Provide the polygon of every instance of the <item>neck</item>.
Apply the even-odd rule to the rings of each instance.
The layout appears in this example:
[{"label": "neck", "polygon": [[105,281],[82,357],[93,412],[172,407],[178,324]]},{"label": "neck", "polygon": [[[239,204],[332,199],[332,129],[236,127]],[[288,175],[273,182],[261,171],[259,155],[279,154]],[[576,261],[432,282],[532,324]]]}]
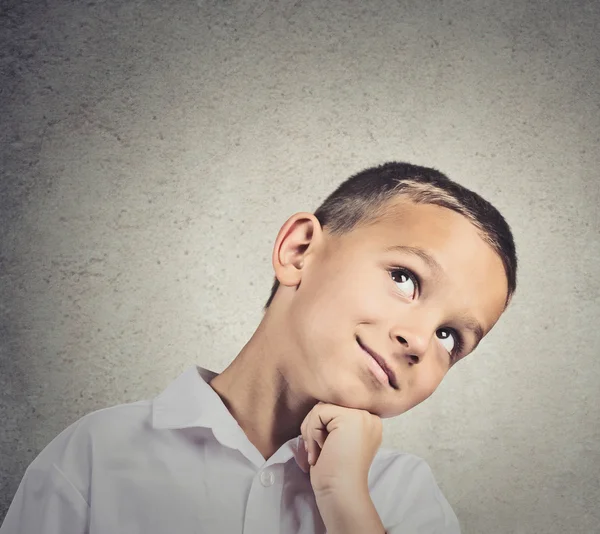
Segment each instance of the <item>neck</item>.
[{"label": "neck", "polygon": [[255,333],[230,365],[210,382],[210,386],[220,397],[249,439],[267,461],[285,442],[300,435],[300,427],[307,414],[317,402],[303,392],[301,386],[293,381],[298,375],[293,368],[299,364],[291,347],[285,345],[285,329],[278,328],[270,322],[268,312]]}]

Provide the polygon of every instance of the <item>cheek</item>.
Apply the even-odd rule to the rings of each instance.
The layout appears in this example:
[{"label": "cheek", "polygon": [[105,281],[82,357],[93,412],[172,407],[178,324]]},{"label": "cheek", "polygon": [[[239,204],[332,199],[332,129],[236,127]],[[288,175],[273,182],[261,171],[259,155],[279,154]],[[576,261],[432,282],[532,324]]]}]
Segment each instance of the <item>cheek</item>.
[{"label": "cheek", "polygon": [[411,392],[411,396],[415,406],[430,397],[437,388],[443,379],[444,373],[435,370],[423,369],[421,373],[416,374],[408,383]]},{"label": "cheek", "polygon": [[330,358],[351,345],[353,331],[352,323],[349,317],[344,316],[344,311],[349,310],[348,297],[344,293],[343,288],[326,282],[319,285],[314,285],[299,298],[292,314],[292,320],[298,333],[296,337],[297,343],[306,351],[308,360]]}]

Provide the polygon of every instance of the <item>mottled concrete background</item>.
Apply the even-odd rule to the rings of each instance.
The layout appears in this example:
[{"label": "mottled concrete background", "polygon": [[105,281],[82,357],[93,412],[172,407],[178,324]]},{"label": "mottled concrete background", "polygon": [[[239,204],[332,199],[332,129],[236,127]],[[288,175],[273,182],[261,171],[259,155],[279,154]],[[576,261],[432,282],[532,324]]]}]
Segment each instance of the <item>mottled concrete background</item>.
[{"label": "mottled concrete background", "polygon": [[193,362],[220,371],[236,355],[259,323],[272,281],[271,251],[279,228],[293,212],[312,211],[343,179],[366,166],[394,159],[434,166],[493,201],[513,227],[521,262],[518,294],[508,312],[472,357],[454,367],[434,396],[407,414],[385,424],[385,444],[425,457],[468,534],[497,533],[587,534],[600,532],[600,340],[599,29],[599,1],[318,1],[34,1],[12,0],[1,2],[1,35],[0,376],[0,515],[2,519],[27,465],[54,436],[84,414],[106,406],[152,397]]}]

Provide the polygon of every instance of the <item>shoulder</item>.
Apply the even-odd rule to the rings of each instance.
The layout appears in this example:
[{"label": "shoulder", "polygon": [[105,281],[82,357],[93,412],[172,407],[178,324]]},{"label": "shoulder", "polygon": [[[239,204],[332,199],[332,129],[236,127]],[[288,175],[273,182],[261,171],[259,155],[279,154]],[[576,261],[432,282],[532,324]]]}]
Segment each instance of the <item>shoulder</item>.
[{"label": "shoulder", "polygon": [[371,494],[381,514],[386,517],[390,525],[401,525],[406,528],[421,528],[420,525],[434,525],[441,532],[460,532],[457,517],[439,487],[431,468],[424,459],[413,454],[405,453],[392,449],[382,448],[378,452],[373,462],[369,476]]},{"label": "shoulder", "polygon": [[53,439],[36,459],[39,463],[45,459],[56,461],[60,458],[63,452],[71,447],[81,447],[92,444],[96,446],[106,443],[114,443],[125,430],[127,434],[137,431],[151,422],[151,415],[152,401],[144,400],[125,404],[121,404],[101,409],[88,413],[70,425]]},{"label": "shoulder", "polygon": [[58,470],[68,479],[85,498],[91,477],[91,469],[97,458],[105,455],[108,451],[117,450],[125,443],[144,432],[151,424],[152,401],[144,400],[131,403],[117,405],[90,412],[71,424],[61,432],[40,452],[27,469],[26,474],[30,477],[43,477],[47,473]]},{"label": "shoulder", "polygon": [[73,433],[73,438],[86,439],[91,439],[98,443],[109,441],[113,442],[121,436],[130,434],[144,428],[151,423],[152,405],[152,400],[142,400],[136,402],[121,404],[101,409],[88,413],[75,423]]},{"label": "shoulder", "polygon": [[401,452],[397,450],[389,448],[380,448],[376,455],[371,468],[373,476],[379,479],[383,478],[402,483],[415,479],[426,479],[433,480],[433,474],[427,462],[422,458],[413,454]]},{"label": "shoulder", "polygon": [[133,403],[115,406],[89,413],[67,427],[50,442],[28,466],[9,508],[0,531],[5,532],[46,532],[50,533],[69,532],[87,532],[89,528],[92,488],[92,480],[98,478],[98,471],[93,474],[95,464],[98,458],[110,457],[112,451],[119,451],[123,446],[123,434],[137,435],[137,442],[141,442],[139,429],[150,422],[151,401],[140,401]]}]

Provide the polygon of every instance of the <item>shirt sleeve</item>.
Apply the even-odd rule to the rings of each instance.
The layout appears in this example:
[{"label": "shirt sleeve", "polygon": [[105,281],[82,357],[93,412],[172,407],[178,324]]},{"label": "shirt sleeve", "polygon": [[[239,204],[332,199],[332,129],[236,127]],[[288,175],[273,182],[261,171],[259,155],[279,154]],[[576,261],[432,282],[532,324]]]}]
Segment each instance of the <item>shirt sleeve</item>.
[{"label": "shirt sleeve", "polygon": [[84,441],[77,435],[78,421],[67,428],[50,442],[27,468],[0,528],[0,534],[87,534],[89,530],[90,507],[84,496],[88,482],[86,473],[89,460]]},{"label": "shirt sleeve", "polygon": [[441,491],[428,464],[422,459],[414,457],[414,462],[410,470],[410,476],[402,479],[402,487],[398,488],[397,503],[393,506],[392,519],[386,526],[386,534],[461,534],[459,522],[453,510]]},{"label": "shirt sleeve", "polygon": [[6,516],[0,530],[0,534],[86,534],[89,530],[89,506],[82,496],[59,468],[54,464],[47,470],[41,470],[34,467],[28,468],[20,484]]}]

